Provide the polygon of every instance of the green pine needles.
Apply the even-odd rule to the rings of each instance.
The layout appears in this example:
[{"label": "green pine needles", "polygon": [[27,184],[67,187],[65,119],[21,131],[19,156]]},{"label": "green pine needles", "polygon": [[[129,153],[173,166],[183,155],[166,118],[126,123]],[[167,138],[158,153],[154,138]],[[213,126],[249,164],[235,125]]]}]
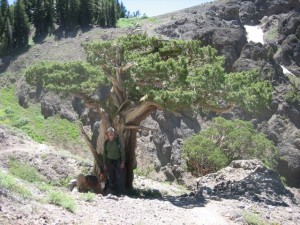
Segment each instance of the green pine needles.
[{"label": "green pine needles", "polygon": [[175,111],[189,108],[200,107],[217,112],[229,110],[237,103],[247,111],[258,112],[269,105],[272,94],[272,87],[269,81],[263,80],[260,71],[248,71],[237,73],[226,73],[223,66],[224,58],[218,55],[216,50],[210,46],[201,46],[200,41],[170,40],[163,40],[157,37],[149,37],[143,34],[134,34],[114,40],[89,43],[85,44],[88,62],[55,63],[45,62],[34,66],[25,73],[28,82],[35,85],[41,85],[51,90],[76,94],[82,94],[90,95],[102,86],[107,85],[117,87],[122,93],[129,100],[135,103],[152,102],[165,109]]}]

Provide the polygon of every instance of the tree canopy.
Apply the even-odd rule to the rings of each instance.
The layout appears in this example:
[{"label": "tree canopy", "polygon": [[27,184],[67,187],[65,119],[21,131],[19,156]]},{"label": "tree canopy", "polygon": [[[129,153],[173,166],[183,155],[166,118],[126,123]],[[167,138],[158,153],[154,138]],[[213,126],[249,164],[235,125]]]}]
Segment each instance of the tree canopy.
[{"label": "tree canopy", "polygon": [[[179,110],[199,106],[211,110],[219,112],[231,109],[236,102],[245,109],[252,111],[265,107],[269,104],[272,93],[271,83],[262,79],[259,71],[248,71],[236,73],[226,73],[223,66],[224,58],[218,55],[216,50],[210,46],[201,46],[199,41],[170,40],[166,41],[156,37],[149,37],[143,35],[132,35],[114,40],[89,43],[85,45],[88,63],[75,62],[69,63],[53,63],[45,62],[32,67],[26,73],[27,81],[35,85],[37,80],[51,90],[69,92],[73,93],[78,92],[87,96],[96,91],[101,85],[116,84],[129,101],[137,103],[152,102],[167,110]],[[87,68],[95,67],[94,71],[98,70],[98,74],[87,72]]]}]

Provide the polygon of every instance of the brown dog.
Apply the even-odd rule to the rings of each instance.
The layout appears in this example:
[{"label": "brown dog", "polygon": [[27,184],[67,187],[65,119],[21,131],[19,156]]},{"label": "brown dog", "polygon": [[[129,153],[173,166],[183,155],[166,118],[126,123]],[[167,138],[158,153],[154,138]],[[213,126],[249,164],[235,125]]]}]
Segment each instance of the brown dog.
[{"label": "brown dog", "polygon": [[104,173],[100,173],[98,177],[96,176],[90,175],[84,176],[83,174],[79,174],[77,177],[77,187],[79,192],[93,192],[97,194],[104,194],[104,190],[107,179],[106,175]]}]

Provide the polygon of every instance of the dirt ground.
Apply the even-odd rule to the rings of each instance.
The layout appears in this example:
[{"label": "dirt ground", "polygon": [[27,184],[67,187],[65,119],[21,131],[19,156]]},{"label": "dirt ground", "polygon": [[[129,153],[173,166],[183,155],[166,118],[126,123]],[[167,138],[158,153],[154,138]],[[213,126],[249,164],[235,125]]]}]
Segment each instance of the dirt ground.
[{"label": "dirt ground", "polygon": [[[154,181],[148,178],[140,176],[136,176],[134,182],[134,187],[139,193],[118,197],[111,195],[106,196],[98,195],[90,201],[85,200],[82,193],[78,193],[75,188],[72,192],[66,187],[55,187],[56,189],[69,195],[74,199],[77,206],[73,213],[61,207],[48,203],[46,193],[36,188],[33,184],[24,182],[22,183],[34,194],[33,198],[26,200],[4,189],[0,189],[0,225],[30,225],[51,224],[55,225],[66,224],[106,224],[110,225],[115,224],[169,224],[206,225],[247,224],[245,220],[245,213],[255,218],[258,217],[271,224],[296,225],[295,221],[300,221],[300,210],[299,206],[290,202],[289,207],[271,206],[247,200],[203,199],[205,198],[195,196],[194,193],[179,185]],[[46,161],[50,166],[55,165],[56,160],[59,162],[61,155],[55,148],[44,144],[39,144],[20,134],[11,131],[7,128],[2,126],[0,129],[0,167],[1,171],[7,171],[7,161],[9,157],[22,158],[28,157],[35,162],[35,166],[43,166],[46,162],[40,159],[47,159],[47,155],[57,156],[50,159],[54,162]],[[67,168],[77,165],[73,159],[65,160]],[[293,190],[297,197],[300,201],[300,192],[297,190]],[[142,194],[151,192],[152,194]],[[78,172],[74,169],[74,173]]]}]

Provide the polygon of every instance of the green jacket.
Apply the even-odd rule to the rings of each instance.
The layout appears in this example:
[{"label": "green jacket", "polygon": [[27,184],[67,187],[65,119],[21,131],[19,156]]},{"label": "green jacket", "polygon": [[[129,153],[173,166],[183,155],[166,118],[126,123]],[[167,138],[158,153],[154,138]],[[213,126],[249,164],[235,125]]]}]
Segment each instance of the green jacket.
[{"label": "green jacket", "polygon": [[106,165],[107,161],[107,159],[110,159],[115,160],[120,159],[123,161],[125,161],[125,152],[123,147],[119,141],[118,137],[117,139],[116,137],[113,141],[107,140],[105,141],[104,148],[104,158],[103,156],[104,165]]}]

